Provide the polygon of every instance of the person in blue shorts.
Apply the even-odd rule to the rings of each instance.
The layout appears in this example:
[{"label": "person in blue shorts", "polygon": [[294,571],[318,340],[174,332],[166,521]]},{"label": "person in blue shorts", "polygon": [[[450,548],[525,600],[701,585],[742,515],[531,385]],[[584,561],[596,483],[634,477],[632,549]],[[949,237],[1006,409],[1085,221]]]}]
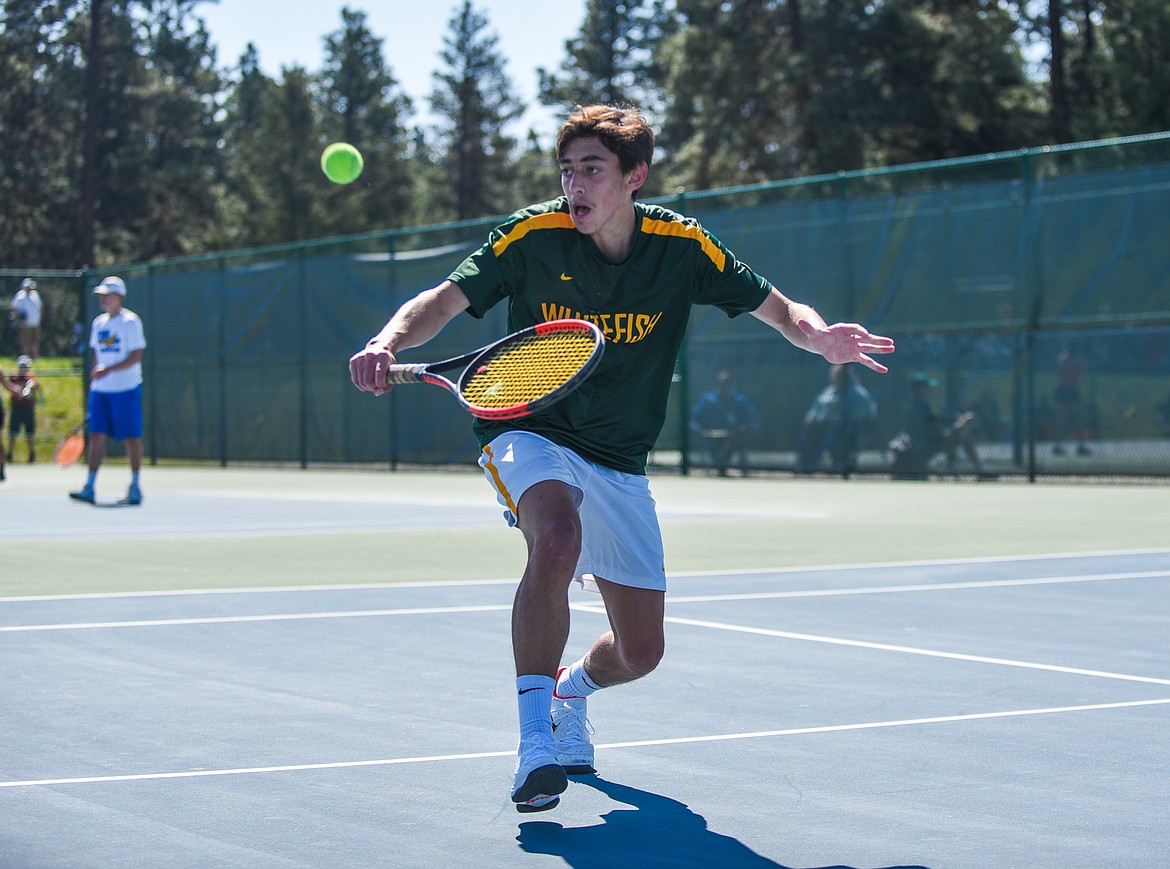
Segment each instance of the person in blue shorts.
[{"label": "person in blue shorts", "polygon": [[[851,322],[828,325],[810,306],[792,301],[743,263],[692,218],[636,201],[654,155],[654,132],[636,108],[595,105],[574,109],[560,130],[555,148],[564,196],[520,210],[502,224],[445,281],[407,301],[349,362],[356,388],[379,396],[389,391],[383,372],[402,351],[425,344],[462,312],[480,318],[497,303],[507,304],[509,331],[564,317],[588,319],[603,329],[607,344],[601,363],[580,389],[549,409],[519,421],[474,421],[482,452],[479,461],[509,523],[522,531],[529,553],[511,613],[520,737],[511,798],[521,813],[556,807],[570,774],[594,771],[585,700],[595,691],[642,678],[656,667],[664,653],[664,553],[655,505],[645,473],[647,457],[664,423],[673,369],[693,305],[715,305],[732,317],[749,313],[801,349],[821,355],[830,363],[858,362],[880,373],[888,370],[869,355],[894,352],[893,342]],[[611,624],[584,655],[562,667],[570,620],[568,590],[573,579],[601,595]]]},{"label": "person in blue shorts", "polygon": [[142,453],[143,412],[142,407],[142,357],[146,344],[141,320],[134,312],[124,307],[127,286],[119,276],[109,276],[93,290],[99,297],[103,311],[92,323],[89,345],[95,353],[88,399],[88,474],[85,486],[69,494],[72,499],[93,504],[95,500],[95,481],[105,455],[108,438],[124,441],[132,478],[127,493],[118,503],[125,505],[140,505],[143,499],[139,481]]}]

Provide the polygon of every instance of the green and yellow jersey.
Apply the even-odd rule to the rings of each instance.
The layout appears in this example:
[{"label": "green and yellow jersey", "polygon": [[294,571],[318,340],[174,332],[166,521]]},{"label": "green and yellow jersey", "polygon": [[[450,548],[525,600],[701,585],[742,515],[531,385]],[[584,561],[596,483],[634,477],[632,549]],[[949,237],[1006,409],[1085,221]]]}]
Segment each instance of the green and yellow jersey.
[{"label": "green and yellow jersey", "polygon": [[635,202],[637,232],[629,254],[623,262],[609,262],[590,238],[576,231],[564,197],[518,211],[490,234],[488,241],[449,276],[468,296],[470,313],[479,319],[498,302],[507,299],[509,332],[553,319],[578,318],[597,323],[608,341],[600,365],[581,388],[546,411],[521,421],[475,421],[475,433],[482,446],[508,429],[530,430],[574,451],[586,459],[626,473],[644,474],[647,456],[664,424],[672,373],[693,304],[717,305],[731,317],[755,310],[765,299],[772,285],[736,259],[725,246],[693,220],[664,208]]}]

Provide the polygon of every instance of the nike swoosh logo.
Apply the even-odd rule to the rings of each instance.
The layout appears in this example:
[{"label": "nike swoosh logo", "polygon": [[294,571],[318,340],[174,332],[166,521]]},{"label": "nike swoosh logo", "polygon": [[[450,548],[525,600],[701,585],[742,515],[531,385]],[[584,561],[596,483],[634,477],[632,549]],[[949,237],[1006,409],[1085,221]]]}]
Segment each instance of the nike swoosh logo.
[{"label": "nike swoosh logo", "polygon": [[518,695],[522,695],[536,690],[540,690],[540,687],[528,687],[530,688],[523,689],[518,691]]},{"label": "nike swoosh logo", "polygon": [[565,273],[561,273],[560,278],[560,280],[565,281],[570,281],[574,279],[570,276],[566,275]]}]

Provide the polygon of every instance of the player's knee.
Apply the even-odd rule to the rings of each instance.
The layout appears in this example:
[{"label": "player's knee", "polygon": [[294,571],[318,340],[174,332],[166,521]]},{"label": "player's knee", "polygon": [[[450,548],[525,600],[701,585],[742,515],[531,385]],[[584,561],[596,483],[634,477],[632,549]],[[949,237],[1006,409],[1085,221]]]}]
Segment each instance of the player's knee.
[{"label": "player's knee", "polygon": [[663,657],[665,649],[664,638],[641,638],[633,642],[623,643],[619,650],[624,664],[629,673],[635,678],[640,678],[652,672],[658,665]]},{"label": "player's knee", "polygon": [[531,537],[529,561],[537,560],[551,571],[560,573],[568,570],[570,577],[577,564],[581,550],[581,530],[579,521],[575,514],[570,516],[558,516],[550,517],[543,521]]}]

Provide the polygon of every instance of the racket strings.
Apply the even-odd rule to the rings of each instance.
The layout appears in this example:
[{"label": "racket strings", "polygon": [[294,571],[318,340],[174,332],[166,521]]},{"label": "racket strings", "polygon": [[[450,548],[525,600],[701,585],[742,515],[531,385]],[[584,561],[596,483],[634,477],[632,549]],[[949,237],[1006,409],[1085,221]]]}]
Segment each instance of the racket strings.
[{"label": "racket strings", "polygon": [[461,391],[464,399],[474,406],[488,408],[502,408],[537,401],[571,382],[592,357],[597,345],[593,334],[583,331],[565,331],[531,335],[500,348],[498,353],[489,359],[479,361],[476,368],[464,382]]}]

